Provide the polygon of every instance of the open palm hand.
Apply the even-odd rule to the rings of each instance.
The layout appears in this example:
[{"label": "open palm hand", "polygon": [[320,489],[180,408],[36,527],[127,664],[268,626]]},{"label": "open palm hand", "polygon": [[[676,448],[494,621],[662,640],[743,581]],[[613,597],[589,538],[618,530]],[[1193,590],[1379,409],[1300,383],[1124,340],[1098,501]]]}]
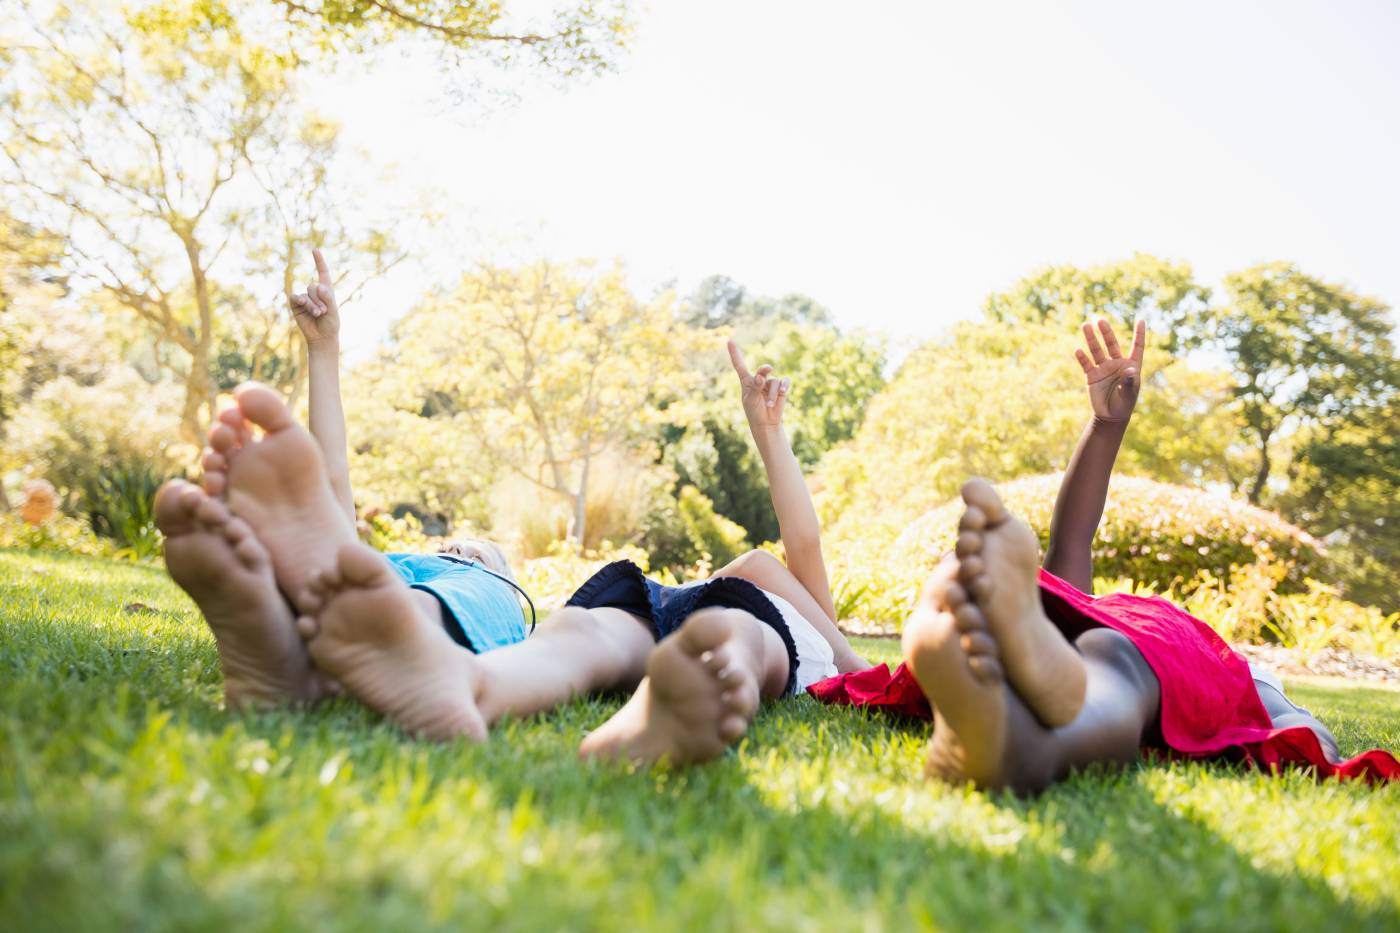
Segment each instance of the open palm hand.
[{"label": "open palm hand", "polygon": [[1084,371],[1094,417],[1106,420],[1123,421],[1129,418],[1134,408],[1140,388],[1146,329],[1145,321],[1139,320],[1135,324],[1133,344],[1128,356],[1124,356],[1111,324],[1101,316],[1096,322],[1082,325],[1086,348],[1076,350],[1076,358]]}]

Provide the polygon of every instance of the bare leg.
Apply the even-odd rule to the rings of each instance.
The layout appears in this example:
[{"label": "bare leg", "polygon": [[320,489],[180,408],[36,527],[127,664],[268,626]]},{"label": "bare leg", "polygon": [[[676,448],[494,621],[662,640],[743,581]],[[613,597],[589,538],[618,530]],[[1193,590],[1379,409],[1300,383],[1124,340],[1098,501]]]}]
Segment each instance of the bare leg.
[{"label": "bare leg", "polygon": [[1324,752],[1329,761],[1336,763],[1342,761],[1339,747],[1334,736],[1322,723],[1310,714],[1295,707],[1284,694],[1268,684],[1255,681],[1255,685],[1276,729],[1303,727],[1311,729],[1317,736]]},{"label": "bare leg", "polygon": [[858,655],[833,620],[828,618],[813,596],[784,563],[771,553],[759,549],[745,553],[714,573],[714,577],[732,576],[744,579],[792,604],[813,626],[831,646],[838,671],[844,673],[866,669],[871,666],[868,661]]},{"label": "bare leg", "polygon": [[996,641],[1008,680],[1044,724],[1054,727],[1074,720],[1085,695],[1085,667],[1075,650],[1043,612],[1038,587],[1038,541],[1028,526],[1009,515],[991,484],[975,478],[963,485],[962,496],[966,505],[960,524],[956,547],[957,580],[938,584],[951,589],[961,588],[971,599],[957,598],[958,604],[966,604],[965,612],[973,612],[973,603]]},{"label": "bare leg", "polygon": [[644,623],[621,611],[567,609],[553,615],[526,641],[477,656],[453,643],[442,627],[440,604],[429,594],[409,588],[376,551],[357,543],[341,547],[335,565],[311,578],[299,607],[305,614],[298,622],[313,659],[365,704],[387,716],[410,734],[442,739],[459,736],[480,740],[489,726],[505,715],[526,715],[545,710],[585,692],[635,686],[654,641]]},{"label": "bare leg", "polygon": [[647,676],[627,704],[581,743],[580,755],[684,765],[712,760],[743,735],[757,710],[761,697],[775,697],[784,690],[788,674],[788,655],[777,633],[747,612],[729,609],[706,609],[689,616],[679,630],[656,646],[647,661]]}]

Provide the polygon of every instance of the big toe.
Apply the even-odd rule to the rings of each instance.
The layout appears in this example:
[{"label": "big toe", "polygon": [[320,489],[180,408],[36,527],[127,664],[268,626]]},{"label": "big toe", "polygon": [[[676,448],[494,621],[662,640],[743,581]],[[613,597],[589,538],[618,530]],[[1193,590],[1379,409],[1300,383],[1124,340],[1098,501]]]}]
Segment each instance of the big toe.
[{"label": "big toe", "polygon": [[367,587],[379,584],[392,576],[392,571],[383,557],[370,547],[356,541],[342,546],[337,553],[337,572],[344,584],[353,587]]},{"label": "big toe", "polygon": [[176,479],[165,483],[156,494],[155,501],[155,516],[157,525],[166,536],[175,536],[192,530],[195,524],[195,513],[200,504],[208,499],[201,489],[184,480]]},{"label": "big toe", "polygon": [[244,418],[268,432],[274,432],[286,429],[294,423],[291,412],[280,396],[271,388],[260,383],[251,382],[240,385],[235,391],[235,398]]},{"label": "big toe", "polygon": [[685,652],[693,657],[698,658],[708,652],[716,650],[733,635],[733,624],[723,611],[700,611],[687,619],[675,636]]},{"label": "big toe", "polygon": [[994,487],[986,480],[976,476],[962,485],[961,496],[969,508],[976,507],[985,518],[986,524],[993,525],[1000,523],[1007,517],[1006,509]]}]

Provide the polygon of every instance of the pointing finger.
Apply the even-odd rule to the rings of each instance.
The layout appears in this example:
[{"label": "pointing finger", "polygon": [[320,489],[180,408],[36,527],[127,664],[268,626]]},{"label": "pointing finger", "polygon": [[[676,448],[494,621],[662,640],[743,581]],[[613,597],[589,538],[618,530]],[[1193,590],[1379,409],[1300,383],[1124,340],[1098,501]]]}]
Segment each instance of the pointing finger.
[{"label": "pointing finger", "polygon": [[741,350],[734,339],[728,339],[727,344],[728,350],[733,367],[741,380],[746,381],[753,378],[747,367]]},{"label": "pointing finger", "polygon": [[1140,364],[1143,359],[1145,348],[1146,319],[1138,319],[1135,324],[1133,344],[1130,353],[1131,357]]},{"label": "pointing finger", "polygon": [[320,282],[327,285],[331,284],[331,278],[330,271],[321,250],[317,247],[312,250],[318,277]]}]

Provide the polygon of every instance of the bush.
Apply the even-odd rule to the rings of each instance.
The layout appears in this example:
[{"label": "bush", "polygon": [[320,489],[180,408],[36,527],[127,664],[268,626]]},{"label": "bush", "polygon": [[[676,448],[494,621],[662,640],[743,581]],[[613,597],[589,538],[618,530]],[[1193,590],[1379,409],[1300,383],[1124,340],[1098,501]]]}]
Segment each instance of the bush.
[{"label": "bush", "polygon": [[694,559],[705,558],[712,564],[724,565],[750,548],[744,527],[716,513],[710,500],[694,486],[687,485],[682,487],[677,498],[679,515],[684,526],[687,539],[692,547]]},{"label": "bush", "polygon": [[[1322,576],[1327,564],[1320,543],[1272,513],[1189,488],[1132,477],[1115,478],[1094,548],[1095,570],[1101,575],[1187,598],[1199,588],[1215,585],[1229,593],[1237,577],[1240,583],[1260,574],[1273,579],[1266,591],[1283,594],[1307,592],[1307,579]],[[926,513],[903,530],[891,547],[857,542],[832,551],[834,590],[845,595],[849,614],[882,623],[902,622],[927,575],[953,544],[963,505],[955,499]],[[1011,511],[1029,523],[1045,545],[1061,473],[1020,479],[998,486]]]},{"label": "bush", "polygon": [[162,536],[156,525],[154,503],[156,493],[168,477],[147,463],[113,465],[95,476],[85,477],[80,491],[90,525],[96,534],[111,539],[137,559],[150,559],[161,554]]},{"label": "bush", "polygon": [[33,550],[59,551],[93,557],[121,557],[112,541],[97,537],[83,520],[60,514],[37,526],[26,523],[16,512],[0,512],[0,548],[11,548]]}]

